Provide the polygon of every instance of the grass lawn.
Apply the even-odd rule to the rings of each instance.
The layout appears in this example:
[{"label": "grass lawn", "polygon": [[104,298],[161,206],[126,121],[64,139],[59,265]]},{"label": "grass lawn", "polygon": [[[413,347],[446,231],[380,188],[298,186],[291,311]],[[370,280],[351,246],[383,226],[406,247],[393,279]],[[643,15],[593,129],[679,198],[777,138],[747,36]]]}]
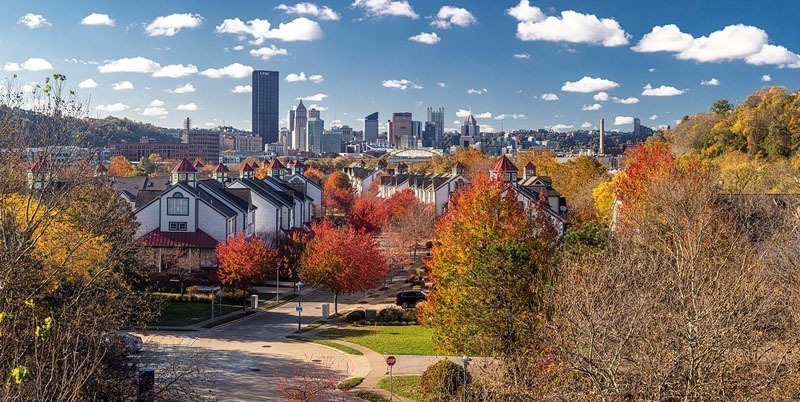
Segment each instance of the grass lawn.
[{"label": "grass lawn", "polygon": [[[419,385],[420,377],[419,375],[404,375],[402,376],[393,376],[393,389],[395,394],[417,401],[423,401],[423,397],[420,391]],[[384,390],[389,391],[389,376],[380,379],[378,386]]]},{"label": "grass lawn", "polygon": [[330,339],[342,340],[363,346],[382,354],[407,355],[437,355],[432,340],[432,330],[416,325],[405,325],[403,326],[354,326],[338,329],[328,329],[320,332],[318,336]]},{"label": "grass lawn", "polygon": [[389,399],[383,397],[379,395],[369,391],[361,391],[355,394],[356,397],[366,400],[370,402],[389,402]]},{"label": "grass lawn", "polygon": [[343,381],[337,385],[338,390],[347,391],[359,385],[363,381],[363,377],[352,377]]},{"label": "grass lawn", "polygon": [[334,348],[343,352],[347,354],[354,355],[364,355],[361,351],[348,346],[339,344],[334,342],[323,340],[314,339],[306,337],[289,335],[287,338],[301,341],[314,343]]},{"label": "grass lawn", "polygon": [[[209,303],[172,302],[163,307],[159,321],[150,324],[154,326],[186,326],[198,323],[211,318],[211,304]],[[240,305],[215,304],[214,308],[215,316],[222,315],[242,309]],[[219,309],[221,307],[221,314]]]}]

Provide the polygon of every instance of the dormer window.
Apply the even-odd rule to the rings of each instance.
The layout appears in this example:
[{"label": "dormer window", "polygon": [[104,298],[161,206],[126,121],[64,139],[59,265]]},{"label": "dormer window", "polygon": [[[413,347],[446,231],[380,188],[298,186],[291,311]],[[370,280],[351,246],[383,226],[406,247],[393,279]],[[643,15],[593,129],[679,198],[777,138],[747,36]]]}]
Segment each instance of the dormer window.
[{"label": "dormer window", "polygon": [[189,199],[183,196],[183,194],[179,192],[175,192],[172,196],[167,198],[167,215],[188,216],[189,214]]}]

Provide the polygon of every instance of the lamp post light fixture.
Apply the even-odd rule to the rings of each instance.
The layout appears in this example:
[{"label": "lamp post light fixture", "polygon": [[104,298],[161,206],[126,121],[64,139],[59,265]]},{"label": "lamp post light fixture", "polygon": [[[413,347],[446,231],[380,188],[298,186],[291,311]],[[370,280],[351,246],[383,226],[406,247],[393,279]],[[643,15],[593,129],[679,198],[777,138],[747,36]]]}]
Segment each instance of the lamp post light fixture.
[{"label": "lamp post light fixture", "polygon": [[466,402],[467,398],[466,396],[467,378],[467,372],[468,364],[473,360],[465,355],[458,359],[462,362],[464,373],[464,378],[462,392],[462,397],[464,402]]},{"label": "lamp post light fixture", "polygon": [[302,293],[301,291],[304,284],[300,281],[299,280],[296,284],[297,291],[298,297],[298,305],[296,308],[296,310],[298,314],[298,333],[300,332],[301,328],[301,317],[303,308],[302,307]]}]

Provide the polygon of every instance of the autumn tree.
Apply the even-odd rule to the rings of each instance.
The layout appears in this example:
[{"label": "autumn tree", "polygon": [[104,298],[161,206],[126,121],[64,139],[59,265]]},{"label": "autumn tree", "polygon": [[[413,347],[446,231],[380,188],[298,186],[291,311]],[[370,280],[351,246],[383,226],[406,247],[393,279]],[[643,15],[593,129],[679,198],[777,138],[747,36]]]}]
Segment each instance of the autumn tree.
[{"label": "autumn tree", "polygon": [[165,249],[162,253],[162,263],[164,267],[162,272],[166,275],[172,276],[179,282],[180,288],[180,294],[183,295],[185,282],[191,275],[193,270],[198,270],[200,266],[200,256],[198,251],[192,252],[188,249],[182,249],[177,248],[173,249]]},{"label": "autumn tree", "polygon": [[125,157],[120,155],[121,156],[112,156],[109,161],[108,171],[108,175],[114,177],[129,177],[134,175],[136,171],[131,163]]},{"label": "autumn tree", "polygon": [[301,261],[307,244],[310,239],[312,234],[304,230],[291,230],[285,236],[281,237],[277,243],[277,249],[279,250],[280,266],[281,272],[286,273],[294,281],[298,281]]},{"label": "autumn tree", "polygon": [[355,200],[355,196],[348,176],[343,171],[335,171],[329,175],[324,184],[323,189],[323,205],[328,208],[340,211],[346,213],[350,208]]},{"label": "autumn tree", "polygon": [[361,230],[371,233],[378,233],[390,218],[390,209],[388,203],[374,196],[358,197],[355,200],[347,215],[347,222],[357,230]]},{"label": "autumn tree", "polygon": [[509,356],[534,344],[545,313],[543,300],[551,291],[555,264],[554,257],[557,245],[556,234],[546,215],[543,204],[526,210],[501,182],[488,180],[477,180],[467,189],[454,195],[451,208],[440,220],[435,229],[436,240],[428,267],[435,287],[421,313],[424,324],[433,328],[433,338],[439,350],[449,353],[478,355]]},{"label": "autumn tree", "polygon": [[279,262],[278,253],[268,242],[258,237],[246,237],[243,233],[239,233],[233,237],[229,237],[224,243],[219,243],[216,249],[216,254],[219,265],[216,275],[222,285],[243,290],[243,310],[246,310],[246,294],[255,284],[263,281],[278,268]]},{"label": "autumn tree", "polygon": [[388,266],[371,234],[357,230],[350,226],[335,227],[328,220],[313,225],[312,229],[314,236],[310,241],[302,258],[300,274],[302,281],[313,286],[318,286],[326,288],[334,294],[334,310],[338,314],[338,296],[373,289],[379,286],[385,278],[388,271]]}]

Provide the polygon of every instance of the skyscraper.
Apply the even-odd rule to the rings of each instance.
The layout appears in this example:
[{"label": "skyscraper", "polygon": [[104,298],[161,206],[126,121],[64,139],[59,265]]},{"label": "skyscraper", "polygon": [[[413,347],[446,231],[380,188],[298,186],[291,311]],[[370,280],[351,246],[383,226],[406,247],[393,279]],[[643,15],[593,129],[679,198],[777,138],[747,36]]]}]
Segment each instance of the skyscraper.
[{"label": "skyscraper", "polygon": [[639,118],[634,118],[634,129],[633,133],[638,136],[638,135],[642,134],[642,131],[641,122]]},{"label": "skyscraper", "polygon": [[479,139],[480,135],[480,129],[478,124],[474,116],[470,114],[467,118],[464,123],[461,127],[461,136],[459,140],[459,147],[469,147],[474,143],[475,139]]},{"label": "skyscraper", "polygon": [[291,149],[303,150],[307,150],[306,138],[307,140],[307,125],[308,117],[306,108],[301,100],[299,104],[295,110],[294,129],[292,133]]},{"label": "skyscraper", "polygon": [[368,143],[374,143],[377,141],[379,128],[379,120],[378,111],[365,117],[364,122],[364,136],[363,140]]},{"label": "skyscraper", "polygon": [[288,127],[287,127],[289,132],[293,132],[294,130],[295,115],[295,111],[294,109],[290,109],[288,113]]},{"label": "skyscraper", "polygon": [[[324,120],[317,117],[309,117],[307,125],[308,125],[307,130],[307,150],[316,153],[323,153],[322,147],[324,127]],[[310,112],[314,110],[313,108]]]},{"label": "skyscraper", "polygon": [[277,142],[279,133],[279,72],[273,71],[255,70],[252,74],[252,129],[253,135],[262,137],[262,144]]},{"label": "skyscraper", "polygon": [[598,152],[601,156],[605,154],[604,140],[605,135],[604,126],[604,120],[605,119],[601,118],[600,125],[600,129],[599,148]]},{"label": "skyscraper", "polygon": [[430,140],[432,145],[429,146],[438,146],[443,138],[444,122],[445,115],[444,108],[434,109],[432,107],[428,107],[427,114],[427,122],[431,122],[435,124],[436,128],[433,136]]},{"label": "skyscraper", "polygon": [[401,139],[405,136],[408,137],[412,137],[412,114],[409,112],[395,112],[390,125],[389,138],[390,146],[399,147]]}]

